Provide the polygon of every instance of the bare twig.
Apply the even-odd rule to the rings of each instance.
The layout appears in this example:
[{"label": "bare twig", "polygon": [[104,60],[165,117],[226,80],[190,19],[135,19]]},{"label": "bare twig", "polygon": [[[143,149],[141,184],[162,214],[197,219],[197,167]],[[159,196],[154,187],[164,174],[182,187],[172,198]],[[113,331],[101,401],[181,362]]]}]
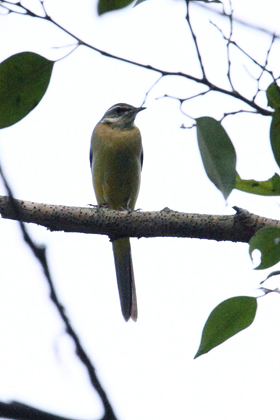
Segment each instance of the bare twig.
[{"label": "bare twig", "polygon": [[141,106],[143,106],[145,103],[149,94],[154,87],[158,84],[163,77],[163,75],[160,75],[160,76],[151,86],[145,94],[144,99]]},{"label": "bare twig", "polygon": [[55,290],[53,280],[52,280],[46,255],[46,247],[41,245],[40,246],[35,243],[29,234],[24,224],[24,215],[19,201],[15,199],[6,179],[0,165],[0,174],[8,194],[8,200],[10,208],[14,212],[15,219],[19,221],[20,226],[24,240],[27,244],[42,267],[44,274],[50,289],[50,297],[57,309],[64,323],[66,331],[73,340],[76,348],[76,354],[87,370],[91,384],[98,394],[103,404],[104,412],[104,419],[116,420],[114,412],[106,394],[96,374],[95,369],[82,346],[79,338],[72,326],[70,321],[65,312],[65,309],[59,300]]},{"label": "bare twig", "polygon": [[[268,70],[265,66],[261,64],[256,60],[248,53],[234,41],[227,37],[226,36],[223,32],[214,22],[210,21],[210,22],[213,26],[217,28],[222,35],[224,39],[225,40],[230,44],[234,46],[248,58],[262,70],[270,74],[270,75],[274,80],[274,77],[272,71]],[[270,47],[268,51],[270,51],[271,47]]]},{"label": "bare twig", "polygon": [[[234,92],[234,88],[232,83],[230,71],[231,65],[229,50],[230,45],[234,46],[248,58],[256,65],[260,68],[260,75],[256,78],[251,75],[247,69],[249,75],[255,80],[257,85],[255,93],[251,100],[253,104],[257,102],[255,102],[257,95],[261,92],[260,85],[260,81],[262,77],[265,72],[269,74],[274,82],[276,82],[276,78],[274,76],[272,71],[267,68],[269,56],[273,45],[276,38],[274,33],[272,37],[271,43],[267,51],[264,66],[256,60],[239,45],[231,39],[232,37],[232,10],[229,16],[231,24],[230,36],[228,38],[222,31],[214,22],[210,21],[211,24],[221,33],[223,37],[227,42],[228,69],[228,73],[227,74],[229,82]],[[238,113],[236,112],[232,113],[226,114],[225,113],[223,118],[228,115],[232,115]]]},{"label": "bare twig", "polygon": [[266,57],[264,65],[261,69],[261,71],[259,76],[257,79],[257,89],[255,94],[252,99],[254,102],[257,96],[260,91],[260,81],[265,71],[269,73],[271,76],[274,82],[276,82],[276,80],[273,74],[273,72],[271,72],[267,69],[268,61],[271,50],[276,38],[274,33],[271,40],[271,43],[267,51]]},{"label": "bare twig", "polygon": [[[273,33],[267,29],[263,27],[256,25],[253,24],[247,21],[245,21],[235,16],[234,18],[234,22],[256,31],[265,33],[266,34],[273,36]],[[228,18],[228,14],[225,12],[224,7],[222,12],[211,6],[210,7],[206,4],[202,2],[195,2],[195,6],[211,12],[212,13],[220,15],[222,17]],[[280,39],[280,35],[276,34],[275,33],[275,38]]]},{"label": "bare twig", "polygon": [[227,53],[228,65],[228,69],[227,76],[231,87],[233,91],[235,90],[233,86],[232,80],[231,77],[231,66],[230,53],[229,51],[232,37],[233,33],[233,12],[231,0],[229,0],[230,8],[230,13],[228,14],[229,18],[230,28],[230,32],[227,43],[226,48],[227,46]]},{"label": "bare twig", "polygon": [[[193,95],[189,97],[183,98],[175,97],[171,95],[166,94],[161,97],[155,99],[160,99],[165,98],[174,99],[180,102],[180,111],[185,115],[190,118],[194,120],[195,118],[187,114],[182,108],[183,104],[187,101],[198,97],[203,96],[211,91],[211,89],[207,89],[206,91]],[[191,128],[189,127],[181,127],[184,128]]]},{"label": "bare twig", "polygon": [[246,110],[241,109],[241,110],[229,112],[228,113],[224,113],[223,117],[220,120],[220,122],[222,122],[224,118],[228,117],[226,116],[235,115],[241,113],[245,113],[258,114],[254,111]]},{"label": "bare twig", "polygon": [[[40,16],[24,7],[19,1],[18,4],[27,11],[24,16],[28,16],[49,21],[57,27],[76,40],[78,46],[85,46],[99,53],[104,56],[152,71],[154,71],[161,74],[159,81],[162,77],[169,76],[177,76],[191,80],[208,87],[210,91],[216,91],[240,100],[248,105],[262,115],[270,116],[272,112],[260,106],[237,91],[228,90],[220,87],[212,83],[206,78],[205,73],[196,38],[191,25],[190,28],[197,52],[202,72],[202,77],[200,78],[184,72],[179,72],[167,71],[147,64],[143,64],[126,58],[117,56],[95,47],[80,39],[53,19],[51,17],[44,7],[45,16]],[[187,13],[186,18],[190,26],[189,13]],[[191,0],[185,0],[188,6],[189,1]],[[230,41],[231,44],[236,45],[233,41]],[[18,12],[12,11],[14,13]]]},{"label": "bare twig", "polygon": [[191,23],[189,10],[190,6],[189,7],[190,1],[191,0],[185,0],[187,10],[185,19],[186,18],[194,43],[196,49],[197,55],[199,62],[202,74],[202,79],[206,79],[206,75],[200,52],[198,45],[197,39],[195,34]]}]

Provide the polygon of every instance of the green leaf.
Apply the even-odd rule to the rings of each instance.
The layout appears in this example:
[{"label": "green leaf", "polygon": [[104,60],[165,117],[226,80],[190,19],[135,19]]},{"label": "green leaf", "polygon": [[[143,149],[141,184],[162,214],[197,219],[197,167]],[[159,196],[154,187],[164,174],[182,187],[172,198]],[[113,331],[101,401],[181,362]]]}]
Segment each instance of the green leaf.
[{"label": "green leaf", "polygon": [[11,56],[0,64],[0,128],[4,128],[13,125],[22,119],[38,105],[45,93],[48,87],[54,63],[39,55],[31,52],[24,52]]},{"label": "green leaf", "polygon": [[276,110],[280,108],[280,90],[276,83],[274,82],[272,83],[271,83],[267,89],[266,93],[269,106]]},{"label": "green leaf", "polygon": [[209,178],[222,193],[226,200],[234,187],[236,182],[236,153],[233,145],[229,137],[221,124],[221,123],[210,117],[201,117],[196,120],[197,126],[197,133],[198,143],[205,170]]},{"label": "green leaf", "polygon": [[278,109],[273,113],[271,125],[270,130],[270,140],[272,149],[274,156],[275,160],[280,168],[280,110]]},{"label": "green leaf", "polygon": [[280,261],[280,228],[274,227],[265,227],[257,231],[255,235],[252,236],[249,242],[249,253],[252,260],[252,254],[255,249],[259,249],[261,253],[261,262],[259,266],[254,269],[265,269],[270,267],[274,265]]},{"label": "green leaf", "polygon": [[241,179],[238,173],[237,173],[235,189],[245,192],[258,195],[269,196],[276,196],[280,195],[280,176],[275,173],[273,177],[265,181],[257,181],[252,179],[250,180],[245,180]]},{"label": "green leaf", "polygon": [[134,6],[135,7],[142,3],[143,2],[148,0],[137,0]]},{"label": "green leaf", "polygon": [[195,357],[196,358],[208,352],[228,339],[251,325],[255,317],[257,306],[257,302],[256,298],[243,296],[228,299],[221,303],[212,311],[207,320],[203,330],[200,345]]},{"label": "green leaf", "polygon": [[278,270],[276,271],[274,271],[268,274],[268,275],[264,280],[259,283],[262,284],[265,282],[265,281],[274,276],[280,275],[280,271]]},{"label": "green leaf", "polygon": [[99,0],[98,5],[98,14],[101,15],[110,11],[121,9],[129,5],[135,1],[133,0]]}]

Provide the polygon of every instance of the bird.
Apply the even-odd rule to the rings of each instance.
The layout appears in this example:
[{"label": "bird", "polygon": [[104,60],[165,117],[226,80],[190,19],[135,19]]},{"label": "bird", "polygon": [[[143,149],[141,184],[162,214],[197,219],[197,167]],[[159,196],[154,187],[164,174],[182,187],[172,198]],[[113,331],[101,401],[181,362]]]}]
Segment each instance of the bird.
[{"label": "bird", "polygon": [[[140,130],[135,126],[134,121],[138,113],[146,108],[142,106],[136,107],[123,103],[118,103],[109,108],[94,128],[91,139],[90,154],[90,162],[94,191],[99,206],[105,206],[111,209],[134,211],[139,191],[143,161],[143,150]],[[120,238],[112,241],[116,275],[122,313],[126,322],[130,319],[136,322],[138,314],[135,284],[130,243],[129,238]]]}]

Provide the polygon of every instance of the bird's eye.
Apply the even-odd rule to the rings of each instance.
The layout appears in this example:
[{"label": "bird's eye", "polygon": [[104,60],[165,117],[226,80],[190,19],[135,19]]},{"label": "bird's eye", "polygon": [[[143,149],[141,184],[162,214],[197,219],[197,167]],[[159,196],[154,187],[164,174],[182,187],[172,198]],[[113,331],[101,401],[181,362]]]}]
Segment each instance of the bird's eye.
[{"label": "bird's eye", "polygon": [[123,112],[123,108],[119,108],[121,107],[118,108],[114,111],[118,114],[116,115],[121,115]]}]

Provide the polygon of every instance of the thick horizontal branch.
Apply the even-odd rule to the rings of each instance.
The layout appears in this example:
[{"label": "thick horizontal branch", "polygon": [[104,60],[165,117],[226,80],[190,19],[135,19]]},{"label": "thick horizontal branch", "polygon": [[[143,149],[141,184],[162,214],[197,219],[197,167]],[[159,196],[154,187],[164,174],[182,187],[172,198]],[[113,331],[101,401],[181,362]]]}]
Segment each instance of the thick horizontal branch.
[{"label": "thick horizontal branch", "polygon": [[189,214],[171,210],[166,208],[160,211],[147,212],[137,211],[132,212],[111,210],[107,208],[90,207],[90,208],[43,204],[20,200],[13,200],[5,196],[0,196],[0,213],[3,218],[15,220],[19,219],[23,222],[34,223],[45,227],[52,231],[76,232],[107,235],[113,239],[120,237],[182,237],[206,239],[219,241],[248,242],[252,235],[261,228],[265,226],[280,226],[280,221],[269,219],[255,215],[243,209],[235,208],[236,214],[223,216],[216,215]]}]

